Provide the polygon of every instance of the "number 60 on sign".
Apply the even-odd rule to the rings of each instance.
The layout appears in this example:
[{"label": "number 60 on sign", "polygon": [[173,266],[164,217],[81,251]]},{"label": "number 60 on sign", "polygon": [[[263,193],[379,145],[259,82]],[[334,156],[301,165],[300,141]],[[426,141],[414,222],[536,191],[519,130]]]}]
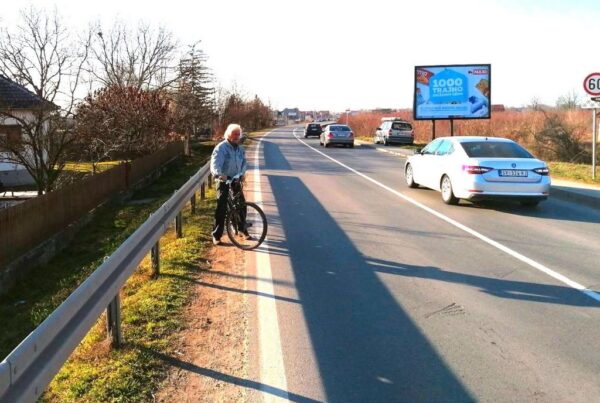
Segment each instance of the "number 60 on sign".
[{"label": "number 60 on sign", "polygon": [[592,73],[587,76],[584,80],[584,90],[589,94],[593,96],[600,96],[600,73],[596,72],[597,73]]}]

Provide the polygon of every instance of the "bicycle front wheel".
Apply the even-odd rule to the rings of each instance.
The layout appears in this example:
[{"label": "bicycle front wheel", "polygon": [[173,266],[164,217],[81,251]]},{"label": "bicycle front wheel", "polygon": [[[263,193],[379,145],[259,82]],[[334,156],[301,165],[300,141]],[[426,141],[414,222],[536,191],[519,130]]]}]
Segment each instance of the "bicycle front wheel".
[{"label": "bicycle front wheel", "polygon": [[239,248],[245,250],[250,250],[258,247],[265,239],[267,232],[267,222],[265,214],[259,206],[251,202],[246,202],[238,208],[230,210],[226,218],[226,227],[228,236],[232,243]]}]

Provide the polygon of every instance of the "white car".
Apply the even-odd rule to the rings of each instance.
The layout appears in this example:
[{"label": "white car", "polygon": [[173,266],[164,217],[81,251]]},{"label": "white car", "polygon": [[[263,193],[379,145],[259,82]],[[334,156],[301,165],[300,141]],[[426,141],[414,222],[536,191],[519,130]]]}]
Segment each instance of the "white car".
[{"label": "white car", "polygon": [[549,196],[551,182],[547,163],[537,159],[517,143],[509,139],[492,137],[443,137],[432,141],[418,153],[408,158],[405,164],[405,179],[409,187],[424,186],[441,192],[443,201],[447,204],[458,204],[459,198],[474,201],[496,199],[509,199],[516,200],[527,206],[535,206]]}]

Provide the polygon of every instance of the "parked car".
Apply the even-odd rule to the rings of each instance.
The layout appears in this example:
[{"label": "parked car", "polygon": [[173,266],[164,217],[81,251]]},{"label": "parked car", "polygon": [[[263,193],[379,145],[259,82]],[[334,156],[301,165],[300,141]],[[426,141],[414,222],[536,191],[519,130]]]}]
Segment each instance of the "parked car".
[{"label": "parked car", "polygon": [[507,199],[516,200],[527,206],[535,206],[541,201],[546,200],[549,194],[551,181],[547,164],[536,158],[520,145],[510,139],[486,137],[445,137],[434,140],[416,154],[408,158],[405,164],[405,178],[408,186],[414,188],[420,185],[441,192],[443,201],[447,204],[458,204],[459,198],[474,201],[496,199]]},{"label": "parked car", "polygon": [[321,135],[322,131],[321,125],[318,123],[308,123],[305,127],[304,134],[304,138],[308,138],[310,136],[317,136],[317,137]]},{"label": "parked car", "polygon": [[339,144],[353,148],[354,146],[354,134],[349,126],[341,124],[331,124],[327,125],[320,136],[320,145],[327,147],[334,144]]},{"label": "parked car", "polygon": [[378,144],[382,143],[386,146],[393,143],[398,144],[408,144],[412,145],[414,142],[414,129],[410,122],[397,118],[393,117],[391,118],[382,118],[381,125],[376,130],[374,137],[374,142]]}]

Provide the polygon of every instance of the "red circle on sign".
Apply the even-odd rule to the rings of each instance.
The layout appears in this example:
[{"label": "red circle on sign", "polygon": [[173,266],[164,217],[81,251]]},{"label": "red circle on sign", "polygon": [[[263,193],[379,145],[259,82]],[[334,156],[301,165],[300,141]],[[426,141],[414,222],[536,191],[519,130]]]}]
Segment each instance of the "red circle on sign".
[{"label": "red circle on sign", "polygon": [[[596,72],[597,73],[592,73],[590,74],[585,78],[583,83],[584,89],[587,93],[593,96],[600,96],[600,73]],[[588,80],[595,76],[597,76],[596,83],[596,88],[593,90],[588,87]]]}]

